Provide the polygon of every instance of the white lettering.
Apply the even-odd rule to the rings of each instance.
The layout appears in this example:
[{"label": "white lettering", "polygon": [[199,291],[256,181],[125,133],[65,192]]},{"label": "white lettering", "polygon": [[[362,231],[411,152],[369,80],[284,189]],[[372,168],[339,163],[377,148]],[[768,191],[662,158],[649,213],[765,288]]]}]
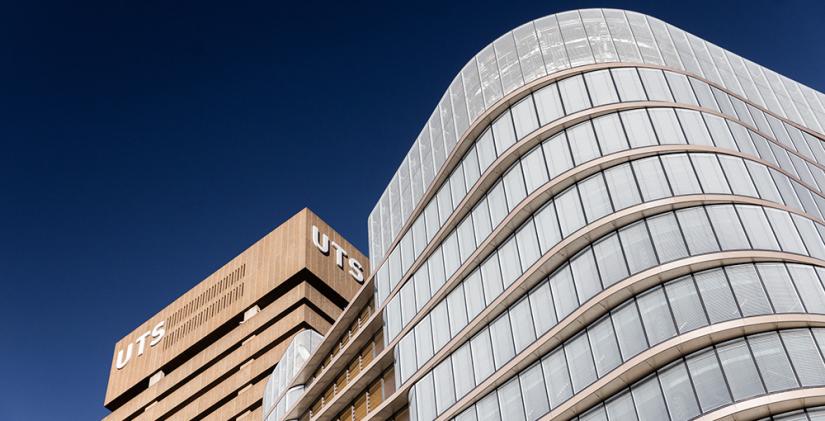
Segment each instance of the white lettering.
[{"label": "white lettering", "polygon": [[[312,227],[312,237],[313,243],[323,254],[328,255],[329,251],[329,239],[327,235],[323,234],[322,238],[321,238],[318,227],[314,225]],[[335,245],[335,243],[332,244]]]},{"label": "white lettering", "polygon": [[134,344],[138,345],[137,356],[143,355],[146,349],[145,345],[148,337],[152,338],[149,343],[150,348],[156,346],[160,341],[165,333],[164,321],[161,321],[155,325],[153,329],[142,334],[133,343],[129,343],[126,348],[125,357],[124,356],[124,349],[118,350],[116,361],[116,367],[118,370],[123,368],[128,363],[132,356]]},{"label": "white lettering", "polygon": [[313,225],[311,234],[313,243],[324,255],[329,255],[330,249],[330,242],[335,251],[335,263],[340,269],[345,270],[344,259],[347,258],[348,274],[354,278],[359,283],[364,283],[364,278],[363,267],[359,261],[349,257],[347,251],[340,245],[333,241],[330,241],[326,234],[321,234],[317,226]]}]

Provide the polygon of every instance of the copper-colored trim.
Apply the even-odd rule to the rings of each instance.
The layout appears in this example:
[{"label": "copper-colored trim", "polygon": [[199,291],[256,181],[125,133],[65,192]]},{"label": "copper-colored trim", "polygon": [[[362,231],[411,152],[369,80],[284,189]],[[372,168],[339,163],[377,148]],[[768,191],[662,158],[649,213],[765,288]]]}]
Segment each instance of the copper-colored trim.
[{"label": "copper-colored trim", "polygon": [[[738,123],[753,131],[761,134],[781,147],[786,148],[754,127],[713,110],[691,105],[657,101],[642,101],[612,104],[596,107],[566,116],[551,124],[541,127],[512,146],[495,160],[480,178],[408,270],[396,286],[382,303],[377,303],[374,317],[379,316],[388,302],[392,298],[461,220],[494,183],[498,181],[498,177],[519,158],[538,144],[562,130],[586,120],[606,114],[630,109],[664,107],[689,109],[709,113]],[[819,189],[810,187],[807,183],[784,170],[758,157],[736,151],[707,146],[693,145],[659,145],[654,147],[629,149],[621,152],[596,159],[574,168],[556,177],[543,187],[552,185],[555,192],[549,194],[554,195],[575,182],[603,169],[630,160],[629,157],[642,157],[667,152],[706,152],[736,156],[753,161],[774,169],[799,182],[816,194]],[[538,80],[528,86],[540,87],[570,76],[603,68],[624,67],[647,67],[632,65],[611,66],[599,65],[594,67],[584,66],[573,71],[556,74],[552,79],[544,80],[544,85],[540,85]],[[421,212],[428,201],[425,196],[411,215],[401,232],[410,228],[415,216]],[[301,380],[295,380],[292,384],[298,384],[306,380],[315,364],[306,364],[299,376]],[[525,220],[526,216],[514,225],[509,216],[497,228],[508,226],[514,229]],[[354,347],[362,343],[366,335],[358,334],[358,340],[352,340],[348,345]],[[451,154],[451,159],[458,161],[464,152],[458,153],[458,145]],[[452,166],[444,164],[442,171],[451,168],[442,175],[441,183],[449,175]],[[511,95],[513,104],[533,91],[530,91],[517,98],[514,91]],[[467,262],[481,263],[477,252]],[[332,344],[337,343],[337,336],[328,335]],[[487,126],[469,131],[465,138],[474,130],[479,134]],[[296,416],[300,414],[297,407],[289,413]],[[408,325],[414,325],[421,317],[416,317]],[[781,206],[780,207],[795,213],[801,212]],[[326,384],[330,379],[324,379],[317,384]],[[545,189],[540,188],[535,194],[540,192],[548,194]],[[374,282],[375,272],[369,278],[369,282]],[[391,247],[395,247],[400,240],[399,236]],[[430,199],[437,189],[433,188],[429,195]],[[803,214],[812,219],[820,221],[811,215]],[[398,337],[402,337],[406,330],[402,330]],[[448,288],[442,287],[443,296]],[[503,108],[511,103],[498,105]],[[434,295],[430,302],[437,302]],[[525,201],[533,202],[529,196]],[[427,313],[423,309],[418,315]],[[537,210],[539,206],[534,206],[533,211]],[[488,236],[487,242],[493,238]],[[378,266],[382,265],[388,256]],[[485,114],[485,118],[491,118]]]},{"label": "copper-colored trim", "polygon": [[[404,232],[410,229],[414,221],[434,196],[475,140],[501,113],[532,93],[546,86],[566,78],[603,69],[624,68],[647,68],[663,70],[692,77],[716,88],[820,140],[825,141],[823,135],[778,115],[701,76],[682,70],[660,65],[633,63],[602,63],[582,66],[557,72],[535,80],[522,86],[504,97],[480,115],[457,141],[454,149],[447,158],[419,201],[387,249],[391,252],[400,242]],[[712,109],[674,102],[646,101],[624,102],[608,105],[607,107],[623,104],[639,104],[652,102],[664,107],[683,108],[706,112],[736,122],[768,139],[789,152],[825,170],[825,165],[809,159],[786,147],[772,136],[766,134],[745,122]],[[562,120],[580,113],[596,116],[601,115],[594,111],[602,107],[593,107],[565,117],[547,126],[555,126]],[[387,252],[379,263],[375,265],[376,270],[383,266],[391,253]],[[535,132],[527,136],[532,136]]]},{"label": "copper-colored trim", "polygon": [[[462,271],[468,264],[477,265],[531,215],[553,197],[571,185],[596,173],[625,162],[660,154],[684,152],[704,152],[741,157],[777,170],[789,177],[794,176],[766,161],[735,151],[706,146],[696,145],[676,144],[630,149],[595,159],[571,169],[554,178],[527,197],[502,221],[485,241],[462,266],[457,273]],[[332,364],[323,370],[310,387],[305,391],[305,395],[316,394],[315,387],[327,388],[349,361],[345,356],[354,356],[376,329],[368,329],[353,335],[343,351],[334,359]],[[337,343],[340,336],[359,313],[360,309],[350,305],[332,328],[342,330],[337,335],[329,334],[322,344],[326,344],[329,349]],[[305,383],[319,363],[311,360],[322,360],[327,353],[317,351],[289,387]],[[448,233],[443,227],[425,249],[421,256],[431,253]],[[390,299],[386,299],[383,305],[377,307],[366,325],[373,326],[381,319],[381,313]],[[497,177],[484,183],[477,183],[471,192],[474,196],[486,193],[486,186],[498,181]],[[371,295],[364,293],[362,288],[353,302],[366,302]],[[406,280],[426,260],[419,258],[416,266],[411,268],[402,279]],[[455,213],[444,226],[458,225]],[[443,288],[434,297],[444,297],[451,288]],[[497,161],[503,160],[515,153],[517,149],[511,149],[507,155],[502,155]],[[777,203],[781,208],[797,213],[801,212]],[[465,208],[470,206],[466,199],[461,203]],[[421,317],[415,317],[409,324],[419,321]],[[501,168],[495,162],[490,168]],[[370,276],[368,283],[374,282],[374,276]],[[823,222],[805,213],[809,218]],[[449,281],[444,285],[453,285]],[[400,282],[397,291],[404,282]],[[427,314],[422,308],[421,314]],[[339,323],[342,319],[348,323]],[[438,303],[431,298],[430,302]]]},{"label": "copper-colored trim", "polygon": [[698,421],[725,420],[724,421],[752,420],[779,414],[795,410],[823,405],[825,404],[825,387],[809,387],[768,394],[723,407],[694,419]]},{"label": "copper-colored trim", "polygon": [[[704,194],[696,195],[671,197],[641,204],[611,214],[584,227],[572,235],[564,239],[545,253],[541,258],[505,290],[472,321],[453,338],[424,365],[417,370],[403,385],[399,385],[394,395],[386,400],[378,410],[388,407],[394,410],[390,405],[416,381],[469,338],[493,320],[515,301],[573,255],[596,239],[620,227],[628,225],[645,217],[671,210],[708,204],[729,203],[751,204],[785,210],[793,213],[802,214],[782,205],[760,199],[731,195],[713,195]],[[408,324],[386,348],[392,348],[425,315],[461,280],[465,278],[475,266],[473,262],[484,246],[483,244],[458,270]],[[794,255],[782,252],[765,251],[764,253],[780,253],[781,255],[794,256],[802,261],[825,266],[825,262],[805,256]],[[509,231],[505,236],[499,231],[510,224],[500,224],[498,235],[491,235],[485,243],[487,247],[498,236],[500,241],[509,236]],[[763,251],[757,250],[745,250],[740,252],[742,258],[751,259]],[[505,220],[512,218],[521,213],[528,204],[522,202]],[[670,263],[647,270],[636,276],[652,271],[659,271]]]},{"label": "copper-colored trim", "polygon": [[[779,314],[749,317],[725,322],[701,328],[673,338],[648,349],[624,363],[575,395],[539,419],[543,421],[559,419],[569,419],[606,400],[611,396],[678,358],[728,340],[753,334],[776,330],[809,327],[825,327],[825,315],[797,314]],[[719,419],[715,415],[706,419]],[[439,420],[448,419],[440,417]]]},{"label": "copper-colored trim", "polygon": [[[825,170],[825,166],[819,164],[787,148],[772,137],[745,123],[710,109],[686,104],[679,104],[657,101],[642,101],[611,104],[592,108],[575,113],[562,118],[553,123],[539,128],[509,148],[492,163],[462,200],[418,257],[403,275],[396,287],[392,289],[384,300],[385,303],[397,294],[406,282],[470,211],[480,199],[519,158],[545,140],[565,129],[587,120],[608,114],[635,109],[658,108],[686,109],[712,114],[727,120],[734,121],[752,131],[760,134],[771,142],[806,161]],[[732,155],[755,161],[781,172],[806,187],[813,193],[825,197],[817,186],[810,186],[807,182],[783,169],[757,156],[746,154],[738,151],[709,146],[680,144],[676,145],[667,144],[640,148],[632,148],[587,162],[555,177],[551,183],[567,177],[568,173],[575,172],[579,167],[588,166],[594,162],[615,156],[633,155],[634,151],[666,149],[673,147],[677,150],[707,152]],[[385,263],[385,258],[378,267]]]}]

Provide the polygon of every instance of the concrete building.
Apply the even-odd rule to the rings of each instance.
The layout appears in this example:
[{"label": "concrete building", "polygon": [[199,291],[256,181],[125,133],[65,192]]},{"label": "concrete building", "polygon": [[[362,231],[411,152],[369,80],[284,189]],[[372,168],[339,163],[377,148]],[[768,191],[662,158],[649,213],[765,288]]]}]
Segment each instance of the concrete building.
[{"label": "concrete building", "polygon": [[311,211],[304,209],[257,242],[116,343],[104,405],[113,412],[105,420],[123,420],[260,419],[266,380],[295,338],[319,337],[328,330],[361,286],[366,272],[366,258]]},{"label": "concrete building", "polygon": [[825,224],[825,134],[825,95],[654,18],[622,10],[591,9],[560,13],[529,22],[498,38],[467,63],[449,86],[368,219],[372,273],[322,339],[310,337],[295,345],[290,369],[280,369],[269,380],[262,414],[266,420],[527,420],[544,419],[623,420],[752,419],[791,413],[794,419],[823,419],[816,406],[825,403]]}]

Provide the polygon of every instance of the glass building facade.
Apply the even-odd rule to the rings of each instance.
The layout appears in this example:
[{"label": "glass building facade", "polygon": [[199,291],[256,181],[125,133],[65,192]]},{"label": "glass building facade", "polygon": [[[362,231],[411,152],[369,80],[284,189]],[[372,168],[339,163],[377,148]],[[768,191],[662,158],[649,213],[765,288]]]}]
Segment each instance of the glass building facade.
[{"label": "glass building facade", "polygon": [[620,10],[592,9],[554,14],[522,25],[486,47],[457,73],[367,220],[372,275],[292,382],[305,386],[281,419],[356,421],[360,419],[526,421],[541,419],[620,420],[755,419],[825,420],[825,335],[825,95],[650,16]]}]

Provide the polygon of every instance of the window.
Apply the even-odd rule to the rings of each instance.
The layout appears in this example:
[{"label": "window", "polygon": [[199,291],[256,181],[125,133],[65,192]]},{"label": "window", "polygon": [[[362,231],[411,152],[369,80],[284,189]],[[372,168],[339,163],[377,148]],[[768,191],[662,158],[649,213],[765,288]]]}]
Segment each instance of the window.
[{"label": "window", "polygon": [[[482,399],[476,404],[476,409],[479,416],[479,421],[500,421],[501,419],[497,395],[495,391],[493,391]],[[427,418],[418,418],[422,420]],[[430,419],[436,419],[434,417]]]},{"label": "window", "polygon": [[550,277],[549,282],[551,288],[554,304],[557,314],[557,320],[563,319],[578,307],[578,303],[569,265],[566,265],[559,269]]},{"label": "window", "polygon": [[534,219],[536,227],[540,249],[542,254],[546,252],[553,246],[559,242],[561,238],[560,230],[557,219],[553,202],[550,202],[534,215]]},{"label": "window", "polygon": [[640,384],[634,386],[631,390],[638,414],[639,421],[659,421],[664,419],[668,419],[668,415],[665,403],[656,376],[651,376]]},{"label": "window", "polygon": [[688,276],[666,284],[665,288],[677,327],[678,331],[682,333],[707,325],[708,321],[703,309],[703,304],[699,298],[699,295],[693,283],[692,278]]},{"label": "window", "polygon": [[528,421],[533,421],[545,414],[550,410],[541,364],[537,363],[520,374],[519,379],[526,411],[526,417]]},{"label": "window", "polygon": [[[687,136],[687,143],[695,145],[715,146],[713,142],[706,126],[699,112],[689,110],[677,109],[676,113],[681,123],[682,128]],[[728,144],[733,144],[730,140]],[[727,133],[728,138],[731,136]]]},{"label": "window", "polygon": [[625,362],[640,352],[648,348],[646,337],[641,323],[635,302],[631,301],[618,309],[612,312],[611,316],[616,333],[622,357]]},{"label": "window", "polygon": [[563,131],[543,143],[544,155],[546,159],[550,178],[554,178],[573,167],[572,157],[568,146],[566,137]]},{"label": "window", "polygon": [[481,266],[482,280],[484,287],[485,300],[488,306],[503,291],[503,286],[501,278],[501,274],[497,254],[493,253]]},{"label": "window", "polygon": [[590,121],[586,121],[567,130],[568,139],[574,162],[577,166],[600,156],[601,154]]},{"label": "window", "polygon": [[584,81],[581,75],[577,75],[558,82],[558,85],[565,111],[568,115],[573,113],[590,107],[590,103]]},{"label": "window", "polygon": [[622,102],[638,101],[642,101],[646,100],[645,92],[638,74],[636,68],[624,68],[620,69],[612,69],[611,72],[617,86],[618,92]]},{"label": "window", "polygon": [[679,123],[673,110],[664,108],[653,108],[648,110],[651,119],[659,140],[659,144],[683,144],[687,143]]},{"label": "window", "polygon": [[603,154],[606,155],[620,151],[626,150],[629,148],[619,116],[615,113],[611,113],[594,119],[592,121],[595,131],[597,137]]},{"label": "window", "polygon": [[473,371],[475,378],[475,383],[478,384],[488,377],[495,369],[493,358],[493,353],[489,330],[485,328],[470,340],[470,344],[473,360]]},{"label": "window", "polygon": [[522,404],[521,393],[518,378],[513,378],[498,389],[498,397],[502,416],[504,420],[525,420],[524,408]]},{"label": "window", "polygon": [[799,387],[790,363],[778,336],[775,332],[768,333],[750,336],[747,340],[750,346],[766,386],[769,392],[774,392]]},{"label": "window", "polygon": [[691,255],[696,255],[711,252],[718,251],[719,249],[715,236],[704,208],[700,207],[696,208],[689,208],[676,211],[677,218],[679,222]]},{"label": "window", "polygon": [[502,279],[504,284],[504,288],[509,287],[518,277],[521,273],[521,267],[519,262],[519,258],[516,240],[516,236],[511,236],[510,238],[498,251],[501,268]]},{"label": "window", "polygon": [[751,265],[738,265],[736,266],[729,266],[724,269],[728,277],[735,296],[744,317],[755,315],[768,314],[773,312],[769,301],[754,267]]},{"label": "window", "polygon": [[530,303],[526,296],[509,309],[509,314],[513,329],[513,336],[515,348],[515,352],[519,353],[529,345],[535,341],[536,337],[531,316],[531,312]]},{"label": "window", "polygon": [[476,241],[480,244],[488,236],[492,230],[489,211],[486,198],[482,198],[472,212],[473,225],[474,227]]},{"label": "window", "polygon": [[516,234],[516,239],[518,246],[518,256],[520,259],[520,269],[517,276],[528,269],[540,257],[541,253],[535,227],[532,220],[528,220],[519,230]]},{"label": "window", "polygon": [[645,226],[644,220],[638,222],[626,227],[619,231],[619,235],[631,274],[639,272],[657,264],[656,256]]},{"label": "window", "polygon": [[453,375],[451,361],[447,359],[434,368],[432,372],[435,389],[436,407],[437,413],[441,413],[450,407],[455,401],[455,392]]},{"label": "window", "polygon": [[775,312],[779,313],[798,312],[805,312],[800,299],[784,265],[780,264],[761,264],[757,266],[758,272],[762,279],[763,283],[773,305]]},{"label": "window", "polygon": [[481,274],[480,269],[477,269],[471,273],[464,282],[464,288],[467,305],[468,319],[471,320],[477,316],[485,307],[484,291],[481,280]]},{"label": "window", "polygon": [[532,314],[532,318],[535,325],[535,330],[539,336],[550,330],[557,322],[550,290],[550,286],[548,282],[543,282],[530,293],[529,298]]},{"label": "window", "polygon": [[509,314],[505,313],[491,323],[489,328],[493,349],[493,355],[496,369],[500,368],[511,359],[515,354],[512,331],[508,315]]},{"label": "window", "polygon": [[467,342],[453,353],[451,358],[453,369],[455,394],[457,399],[461,398],[475,386],[475,382],[473,376],[473,359],[470,348],[470,343]]},{"label": "window", "polygon": [[524,177],[528,194],[531,193],[548,181],[548,175],[541,147],[536,147],[521,159],[521,164],[524,171]]},{"label": "window", "polygon": [[547,384],[550,403],[551,407],[554,408],[561,404],[572,396],[572,389],[570,381],[570,377],[563,349],[559,348],[543,359],[542,364],[545,381]]},{"label": "window", "polygon": [[537,91],[533,94],[535,99],[536,105],[538,112],[540,123],[543,126],[565,115],[564,112],[556,84],[552,84]]},{"label": "window", "polygon": [[463,284],[459,284],[446,298],[447,304],[448,314],[450,325],[450,337],[454,336],[466,326],[468,321],[466,312],[464,291]]},{"label": "window", "polygon": [[511,167],[511,169],[504,175],[503,179],[507,200],[507,206],[509,210],[513,210],[526,196],[525,184],[521,169],[521,166],[518,162]]},{"label": "window", "polygon": [[498,119],[493,122],[492,126],[493,136],[495,143],[497,155],[502,155],[504,151],[516,142],[515,133],[511,117],[509,111],[505,111]]},{"label": "window", "polygon": [[581,334],[563,346],[569,365],[573,388],[575,392],[580,391],[593,382],[597,378],[589,342],[586,335]]},{"label": "window", "polygon": [[532,96],[527,96],[526,98],[512,107],[512,114],[515,125],[516,135],[517,139],[521,139],[528,134],[538,128],[538,122],[536,112],[533,103]]},{"label": "window", "polygon": [[446,301],[442,301],[437,305],[436,305],[430,313],[430,317],[433,334],[433,343],[434,349],[441,349],[450,339],[449,320]]},{"label": "window", "polygon": [[578,187],[585,213],[588,222],[592,222],[612,212],[612,208],[606,185],[602,177],[602,174],[598,173],[578,183]]},{"label": "window", "polygon": [[673,213],[666,213],[647,218],[647,223],[655,249],[661,262],[663,263],[679,259],[688,255],[687,249],[679,228],[679,226]]},{"label": "window", "polygon": [[676,335],[676,330],[674,326],[668,306],[668,303],[662,288],[659,287],[651,291],[640,296],[637,300],[645,330],[652,346],[672,337]]},{"label": "window", "polygon": [[727,344],[721,345],[717,348],[718,355],[724,372],[735,401],[742,400],[762,394],[765,392],[759,375],[747,344],[744,339],[740,339]]},{"label": "window", "polygon": [[774,236],[771,228],[763,211],[760,207],[737,205],[736,209],[743,225],[752,245],[756,249],[760,249],[779,250],[779,246]]},{"label": "window", "polygon": [[504,185],[503,181],[499,181],[488,193],[487,198],[487,202],[489,206],[492,226],[498,226],[501,221],[508,215],[507,202],[504,191]]},{"label": "window", "polygon": [[657,156],[638,160],[632,162],[632,166],[637,178],[642,195],[645,201],[651,201],[662,198],[672,196],[663,170]]},{"label": "window", "polygon": [[618,102],[618,96],[611,77],[609,70],[603,70],[599,71],[591,72],[585,74],[585,78],[590,95],[593,100],[594,106],[596,106]]},{"label": "window", "polygon": [[715,155],[709,154],[691,154],[691,159],[696,169],[702,187],[705,193],[715,193],[730,194],[731,192],[724,174],[720,165]]},{"label": "window", "polygon": [[620,117],[623,123],[630,144],[632,148],[636,148],[645,146],[656,145],[657,143],[655,135],[646,111],[642,110],[633,110],[620,112]]},{"label": "window", "polygon": [[698,180],[691,163],[686,154],[674,154],[670,155],[663,155],[661,158],[666,174],[675,195],[700,194],[702,191]]},{"label": "window", "polygon": [[621,357],[610,317],[601,318],[603,319],[592,326],[594,327],[588,329],[588,335],[593,351],[593,357],[598,375],[601,377],[622,363]]},{"label": "window", "polygon": [[673,420],[688,420],[700,414],[700,412],[693,390],[687,370],[684,363],[680,361],[661,371],[659,375],[665,400],[669,411]]},{"label": "window", "polygon": [[724,273],[723,269],[714,269],[695,274],[694,278],[711,323],[718,323],[724,321],[731,320],[740,317],[737,305]]},{"label": "window", "polygon": [[791,361],[796,370],[800,382],[803,387],[816,386],[825,384],[825,365],[819,352],[816,351],[817,347],[808,329],[781,330],[780,334],[786,348]]},{"label": "window", "polygon": [[585,219],[582,210],[576,186],[572,186],[558,196],[554,202],[558,212],[559,222],[561,227],[562,237],[566,237],[585,225]]},{"label": "window", "polygon": [[673,100],[664,75],[661,70],[639,68],[638,70],[646,92],[650,100],[655,101],[662,101],[673,102]]},{"label": "window", "polygon": [[587,248],[571,259],[570,265],[578,294],[579,302],[584,303],[592,297],[602,290],[598,272],[593,255],[592,249]]},{"label": "window", "polygon": [[606,288],[624,278],[628,276],[628,272],[618,235],[612,234],[593,245],[593,249],[599,270],[600,277],[605,287]]},{"label": "window", "polygon": [[641,202],[641,198],[636,183],[630,164],[625,163],[608,169],[604,173],[605,179],[616,211],[623,209]]},{"label": "window", "polygon": [[732,205],[719,205],[706,208],[709,217],[714,230],[717,234],[722,249],[727,250],[746,249],[750,248],[747,237],[736,213]]}]

